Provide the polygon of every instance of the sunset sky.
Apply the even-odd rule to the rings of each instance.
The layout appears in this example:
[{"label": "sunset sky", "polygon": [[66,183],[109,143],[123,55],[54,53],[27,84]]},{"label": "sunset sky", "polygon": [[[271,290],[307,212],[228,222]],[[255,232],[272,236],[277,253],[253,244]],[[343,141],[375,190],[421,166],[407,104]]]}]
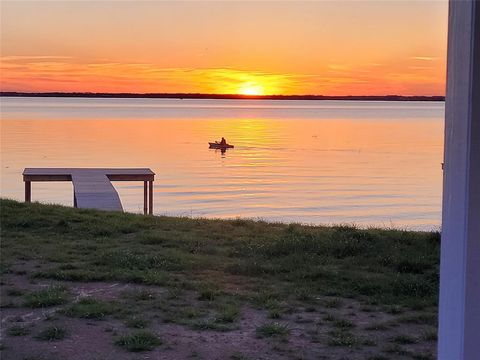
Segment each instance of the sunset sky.
[{"label": "sunset sky", "polygon": [[1,91],[54,91],[197,93],[362,95],[443,95],[445,82],[447,23],[447,1],[248,1],[169,1],[17,1],[1,1]]}]

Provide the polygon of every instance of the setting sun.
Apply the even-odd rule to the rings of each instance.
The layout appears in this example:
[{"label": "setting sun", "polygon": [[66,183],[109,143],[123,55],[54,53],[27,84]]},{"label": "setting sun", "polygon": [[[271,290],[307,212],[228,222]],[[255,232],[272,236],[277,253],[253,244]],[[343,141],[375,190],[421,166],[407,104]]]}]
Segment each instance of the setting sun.
[{"label": "setting sun", "polygon": [[243,85],[239,88],[238,93],[242,95],[264,95],[264,89],[261,85],[249,83],[245,84],[241,84]]},{"label": "setting sun", "polygon": [[[2,1],[2,46],[0,91],[32,92],[183,93],[257,95],[297,95],[301,94],[326,95],[443,95],[445,86],[445,58],[447,5],[445,1],[383,2],[374,1],[352,2],[344,9],[343,2],[310,1],[301,3],[280,1],[268,2],[146,1],[140,5],[135,1],[124,1],[114,7],[108,2],[52,1]],[[410,26],[405,27],[405,18],[409,19]],[[341,7],[342,16],[336,15]]]}]

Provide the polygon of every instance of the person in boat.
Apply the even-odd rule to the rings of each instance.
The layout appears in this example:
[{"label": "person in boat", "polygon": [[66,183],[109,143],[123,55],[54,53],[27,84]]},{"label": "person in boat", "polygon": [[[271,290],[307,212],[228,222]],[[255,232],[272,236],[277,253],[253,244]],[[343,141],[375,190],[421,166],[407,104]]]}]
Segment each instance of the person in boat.
[{"label": "person in boat", "polygon": [[219,144],[222,145],[226,145],[227,143],[224,137],[223,136]]}]

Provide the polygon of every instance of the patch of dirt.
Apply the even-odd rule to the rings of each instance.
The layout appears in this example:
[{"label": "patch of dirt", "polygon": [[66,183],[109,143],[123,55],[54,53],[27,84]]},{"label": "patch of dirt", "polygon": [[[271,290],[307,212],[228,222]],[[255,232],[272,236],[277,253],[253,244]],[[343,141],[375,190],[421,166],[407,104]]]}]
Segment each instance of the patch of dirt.
[{"label": "patch of dirt", "polygon": [[[423,313],[410,311],[404,314],[389,314],[376,307],[367,308],[353,299],[339,299],[340,305],[330,308],[326,297],[316,299],[310,304],[298,303],[288,312],[283,312],[278,320],[269,319],[267,310],[256,309],[244,302],[240,308],[240,316],[230,331],[196,330],[189,326],[165,321],[158,304],[171,304],[174,313],[186,307],[208,309],[214,307],[215,303],[199,302],[195,293],[183,294],[181,299],[169,298],[167,288],[134,284],[101,282],[68,282],[41,280],[31,282],[26,274],[18,273],[5,274],[2,278],[1,295],[2,302],[1,317],[1,360],[44,359],[52,360],[71,359],[85,360],[126,359],[210,359],[301,359],[364,360],[379,354],[388,359],[410,359],[419,354],[434,358],[436,341],[424,339],[424,334],[436,332],[435,326],[423,323],[407,323],[400,321],[400,316]],[[41,289],[51,285],[66,285],[70,290],[70,304],[85,296],[108,301],[117,301],[137,316],[147,318],[148,322],[145,329],[155,334],[162,340],[162,344],[149,352],[131,353],[116,345],[115,341],[121,336],[139,331],[126,326],[125,318],[114,314],[101,320],[70,318],[58,312],[63,306],[34,309],[23,307],[23,295],[13,294],[12,289],[21,290],[23,294]],[[288,336],[258,338],[256,329],[263,324],[273,322],[285,325],[291,332]],[[36,334],[53,325],[64,328],[67,334],[64,339],[56,341],[44,341],[36,339]],[[28,334],[21,336],[10,336],[7,329],[19,325],[28,329]],[[345,337],[342,344],[332,345],[332,331]],[[153,293],[152,299],[138,299],[127,294]],[[380,329],[367,329],[378,323]],[[411,344],[407,339],[415,339]]]}]

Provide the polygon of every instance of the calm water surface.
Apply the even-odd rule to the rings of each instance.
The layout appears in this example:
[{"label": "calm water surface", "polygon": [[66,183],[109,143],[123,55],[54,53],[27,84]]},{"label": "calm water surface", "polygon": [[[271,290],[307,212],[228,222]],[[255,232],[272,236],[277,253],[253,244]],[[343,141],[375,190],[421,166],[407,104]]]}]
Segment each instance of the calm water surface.
[{"label": "calm water surface", "polygon": [[[145,99],[5,98],[1,99],[1,196],[21,200],[23,196],[22,170],[26,167],[149,167],[157,174],[155,185],[155,213],[159,214],[226,218],[237,217],[259,218],[274,221],[322,224],[341,223],[422,229],[438,229],[440,221],[442,172],[444,103],[431,102],[283,101]],[[44,202],[73,205],[71,183],[33,183],[33,200]],[[140,213],[143,208],[143,184],[116,182],[125,210]],[[222,135],[236,147],[224,153],[208,149],[208,141],[218,140]]]}]

